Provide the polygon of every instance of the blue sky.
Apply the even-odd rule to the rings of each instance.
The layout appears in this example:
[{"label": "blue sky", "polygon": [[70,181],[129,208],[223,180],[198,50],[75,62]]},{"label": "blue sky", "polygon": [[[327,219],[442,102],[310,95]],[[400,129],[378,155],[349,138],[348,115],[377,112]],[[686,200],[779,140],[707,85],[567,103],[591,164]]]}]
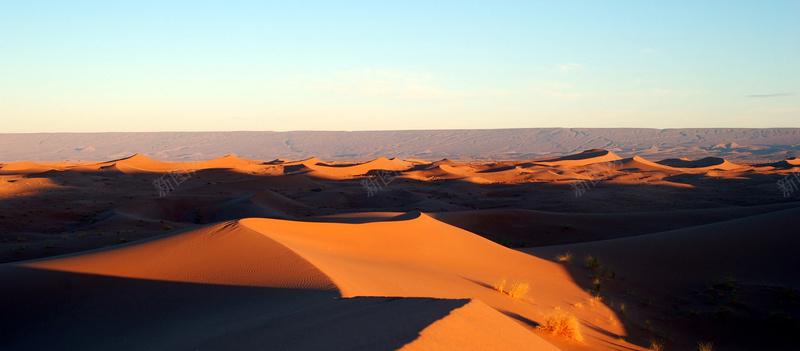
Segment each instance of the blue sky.
[{"label": "blue sky", "polygon": [[0,1],[0,132],[198,131],[219,130],[358,130],[562,127],[632,127],[665,128],[724,127],[800,127],[800,1],[492,1],[268,2]]}]

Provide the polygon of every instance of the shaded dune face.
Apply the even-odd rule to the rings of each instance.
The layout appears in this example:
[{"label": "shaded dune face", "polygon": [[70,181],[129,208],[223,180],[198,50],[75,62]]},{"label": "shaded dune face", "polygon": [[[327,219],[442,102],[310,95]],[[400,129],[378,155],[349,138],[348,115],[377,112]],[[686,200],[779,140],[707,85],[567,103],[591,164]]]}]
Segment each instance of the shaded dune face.
[{"label": "shaded dune face", "polygon": [[[321,338],[341,347],[350,339],[348,327],[365,332],[373,328],[370,323],[386,324],[380,329],[393,328],[366,340],[365,345],[396,348],[423,349],[442,342],[448,345],[495,345],[528,349],[556,349],[519,322],[499,311],[514,311],[514,315],[529,321],[538,318],[535,307],[509,299],[490,288],[498,268],[515,267],[505,272],[543,287],[552,284],[552,274],[534,275],[525,270],[545,271],[561,269],[557,265],[502,247],[468,232],[445,224],[419,213],[410,213],[401,219],[360,224],[336,223],[316,223],[254,218],[222,223],[110,249],[1,266],[4,282],[19,287],[13,291],[5,290],[2,297],[8,301],[65,300],[51,295],[66,293],[76,300],[70,304],[87,308],[82,314],[112,317],[109,313],[119,313],[132,317],[127,322],[182,331],[189,326],[201,329],[209,329],[210,318],[234,319],[243,317],[246,308],[266,309],[242,320],[231,320],[236,329],[229,326],[206,336],[189,333],[191,340],[162,336],[161,341],[144,338],[122,348],[134,345],[163,348],[171,343],[208,346],[213,349],[221,349],[234,338],[236,342],[254,345],[279,342],[303,349],[325,345]],[[86,297],[98,299],[96,291],[89,293],[90,285],[125,302],[134,294],[146,299],[135,304],[144,310],[163,309],[157,316],[179,322],[179,327],[169,327],[125,306],[109,307],[104,297],[94,308],[87,306]],[[100,326],[76,316],[56,312],[40,316],[30,315],[15,324],[25,326],[80,320],[87,327],[110,333],[118,333],[132,326],[121,322]],[[205,307],[187,314],[177,311],[187,307],[184,301],[175,301],[175,294],[190,293],[189,302],[232,305],[233,310]],[[541,301],[551,303],[555,296],[586,295],[576,286],[565,283],[562,288],[548,290]],[[292,320],[291,325],[282,327],[280,336],[267,328],[285,319]],[[297,344],[291,339],[304,332],[321,335]],[[109,347],[116,344],[93,332],[85,333]],[[470,329],[482,331],[467,339],[455,337]],[[137,326],[131,334],[136,335],[149,331],[161,335],[147,327]],[[25,339],[20,345],[42,346],[47,344]],[[165,297],[151,296],[158,286],[163,286]],[[208,302],[211,293],[221,294],[218,301]],[[255,301],[253,294],[261,294],[268,302]],[[509,337],[509,341],[496,341],[497,333]],[[331,323],[345,323],[332,329],[340,331],[331,335]],[[349,301],[330,300],[340,294]],[[277,300],[285,303],[282,309],[274,307]],[[85,345],[86,340],[78,338],[74,345]],[[297,291],[297,296],[287,297],[290,291]],[[181,319],[190,317],[194,319],[187,323]]]},{"label": "shaded dune face", "polygon": [[[651,161],[643,157],[622,158],[609,150],[594,149],[574,155],[524,161],[480,162],[377,158],[368,162],[326,162],[320,159],[257,161],[230,156],[192,163],[164,162],[138,155],[106,162],[81,164],[25,162],[0,165],[0,297],[0,349],[162,350],[332,349],[429,350],[433,349],[646,350],[652,338],[666,339],[669,349],[692,349],[700,341],[712,341],[721,349],[791,349],[800,314],[792,291],[800,282],[790,267],[797,267],[800,244],[794,230],[799,206],[794,195],[785,196],[775,184],[799,170],[791,162],[746,166],[719,159]],[[556,311],[575,316],[584,340],[569,340],[540,329]],[[152,184],[159,179],[181,179],[161,196]],[[508,289],[524,284],[529,289],[514,299]],[[587,256],[598,257],[598,268],[587,267]],[[747,330],[768,338],[751,339]]]},{"label": "shaded dune face", "polygon": [[[577,257],[593,256],[625,280],[604,284],[604,294],[614,297],[618,311],[620,304],[626,304],[629,329],[634,334],[640,326],[649,334],[649,330],[668,330],[675,340],[688,340],[684,343],[688,349],[692,339],[708,341],[713,340],[715,347],[749,350],[767,348],[792,350],[796,333],[800,327],[794,320],[800,311],[793,294],[796,286],[800,285],[800,278],[792,269],[800,263],[800,258],[796,253],[800,245],[800,238],[796,233],[796,224],[800,209],[796,207],[731,220],[644,235],[606,240],[537,248],[522,249],[535,256],[546,257],[571,252]],[[765,338],[737,337],[739,333],[746,335],[761,335]]]},{"label": "shaded dune face", "polygon": [[739,168],[742,168],[742,166],[732,163],[722,158],[716,157],[708,157],[698,160],[668,159],[657,162],[661,164],[677,168],[692,168],[690,169],[706,168],[728,170]]}]

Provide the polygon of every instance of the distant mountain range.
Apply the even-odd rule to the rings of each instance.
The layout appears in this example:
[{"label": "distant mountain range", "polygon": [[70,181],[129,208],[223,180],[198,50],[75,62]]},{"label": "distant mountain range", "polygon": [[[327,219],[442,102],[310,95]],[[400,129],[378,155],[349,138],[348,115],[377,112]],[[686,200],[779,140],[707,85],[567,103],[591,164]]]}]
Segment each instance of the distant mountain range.
[{"label": "distant mountain range", "polygon": [[790,157],[800,157],[800,128],[754,129],[654,129],[629,128],[534,128],[528,129],[450,130],[355,131],[227,132],[180,132],[0,134],[0,162],[31,161],[98,161],[126,157],[137,153],[160,160],[212,159],[231,154],[254,160],[269,160],[280,158],[297,160],[312,157],[328,161],[360,161],[383,157],[413,158],[431,160],[446,158],[457,160],[516,160],[563,156],[589,149],[606,149],[623,157],[642,156],[650,159],[683,158],[696,159],[713,156],[740,162],[777,161]]}]

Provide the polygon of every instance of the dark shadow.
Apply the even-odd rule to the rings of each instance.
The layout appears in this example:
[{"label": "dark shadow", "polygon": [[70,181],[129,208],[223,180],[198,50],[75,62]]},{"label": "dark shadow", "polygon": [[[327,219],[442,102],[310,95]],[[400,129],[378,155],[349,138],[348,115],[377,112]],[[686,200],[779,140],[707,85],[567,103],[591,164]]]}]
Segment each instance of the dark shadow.
[{"label": "dark shadow", "polygon": [[494,287],[486,283],[482,282],[467,278],[463,276],[458,276],[460,277],[482,287],[494,290]]},{"label": "dark shadow", "polygon": [[381,222],[404,221],[415,219],[421,216],[422,213],[418,211],[413,211],[391,216],[377,216],[366,213],[362,215],[357,214],[344,216],[325,216],[304,218],[303,221],[310,222],[339,223],[359,224]]},{"label": "dark shadow", "polygon": [[290,349],[297,350],[350,349],[395,350],[418,338],[420,331],[468,303],[468,299],[453,300],[426,298],[365,297],[342,299],[337,291],[215,285],[125,278],[35,269],[4,264],[0,269],[0,306],[3,312],[0,320],[0,350],[223,350]]},{"label": "dark shadow", "polygon": [[501,313],[522,323],[523,323],[533,329],[537,328],[539,325],[538,323],[516,313],[509,311],[501,311]]},{"label": "dark shadow", "polygon": [[284,168],[284,173],[287,174],[291,173],[295,173],[308,168],[305,164],[297,164],[295,165],[285,165]]}]

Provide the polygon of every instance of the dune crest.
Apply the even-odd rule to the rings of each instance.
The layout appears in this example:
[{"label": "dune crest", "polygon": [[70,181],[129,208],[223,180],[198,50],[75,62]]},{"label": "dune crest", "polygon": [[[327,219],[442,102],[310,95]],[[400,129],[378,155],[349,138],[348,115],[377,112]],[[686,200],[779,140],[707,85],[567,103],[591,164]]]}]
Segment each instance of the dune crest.
[{"label": "dune crest", "polygon": [[117,248],[89,253],[35,261],[18,264],[23,267],[78,273],[151,280],[226,285],[318,289],[334,289],[333,284],[324,274],[280,244],[235,222],[227,222],[196,230],[137,243]]},{"label": "dune crest", "polygon": [[580,153],[566,156],[542,159],[534,160],[535,163],[553,166],[584,166],[595,163],[610,162],[623,159],[622,158],[610,151],[602,149],[590,149],[592,150],[587,150]]},{"label": "dune crest", "polygon": [[650,161],[642,157],[638,156],[634,156],[634,157],[621,160],[622,165],[621,168],[624,169],[632,169],[646,171],[670,171],[675,172],[680,171],[673,167],[658,163]]},{"label": "dune crest", "polygon": [[[509,311],[533,321],[542,321],[543,310],[563,305],[565,299],[575,302],[590,298],[588,293],[567,279],[562,266],[554,263],[508,249],[469,232],[440,222],[425,214],[415,213],[413,217],[398,221],[381,221],[358,224],[298,222],[252,218],[240,220],[241,224],[265,235],[291,249],[330,277],[345,297],[378,296],[429,297],[451,299],[471,298],[479,300],[497,310]],[[504,275],[528,283],[534,288],[523,301],[536,301],[536,305],[521,303],[492,289],[492,285]],[[622,333],[618,326],[603,323],[604,332]],[[587,329],[586,335],[599,335]]]},{"label": "dune crest", "polygon": [[221,169],[230,168],[243,167],[251,165],[257,162],[253,161],[244,159],[231,154],[232,155],[227,155],[221,158],[203,161],[195,161],[194,163],[201,165],[203,169],[214,168],[223,168]]}]

